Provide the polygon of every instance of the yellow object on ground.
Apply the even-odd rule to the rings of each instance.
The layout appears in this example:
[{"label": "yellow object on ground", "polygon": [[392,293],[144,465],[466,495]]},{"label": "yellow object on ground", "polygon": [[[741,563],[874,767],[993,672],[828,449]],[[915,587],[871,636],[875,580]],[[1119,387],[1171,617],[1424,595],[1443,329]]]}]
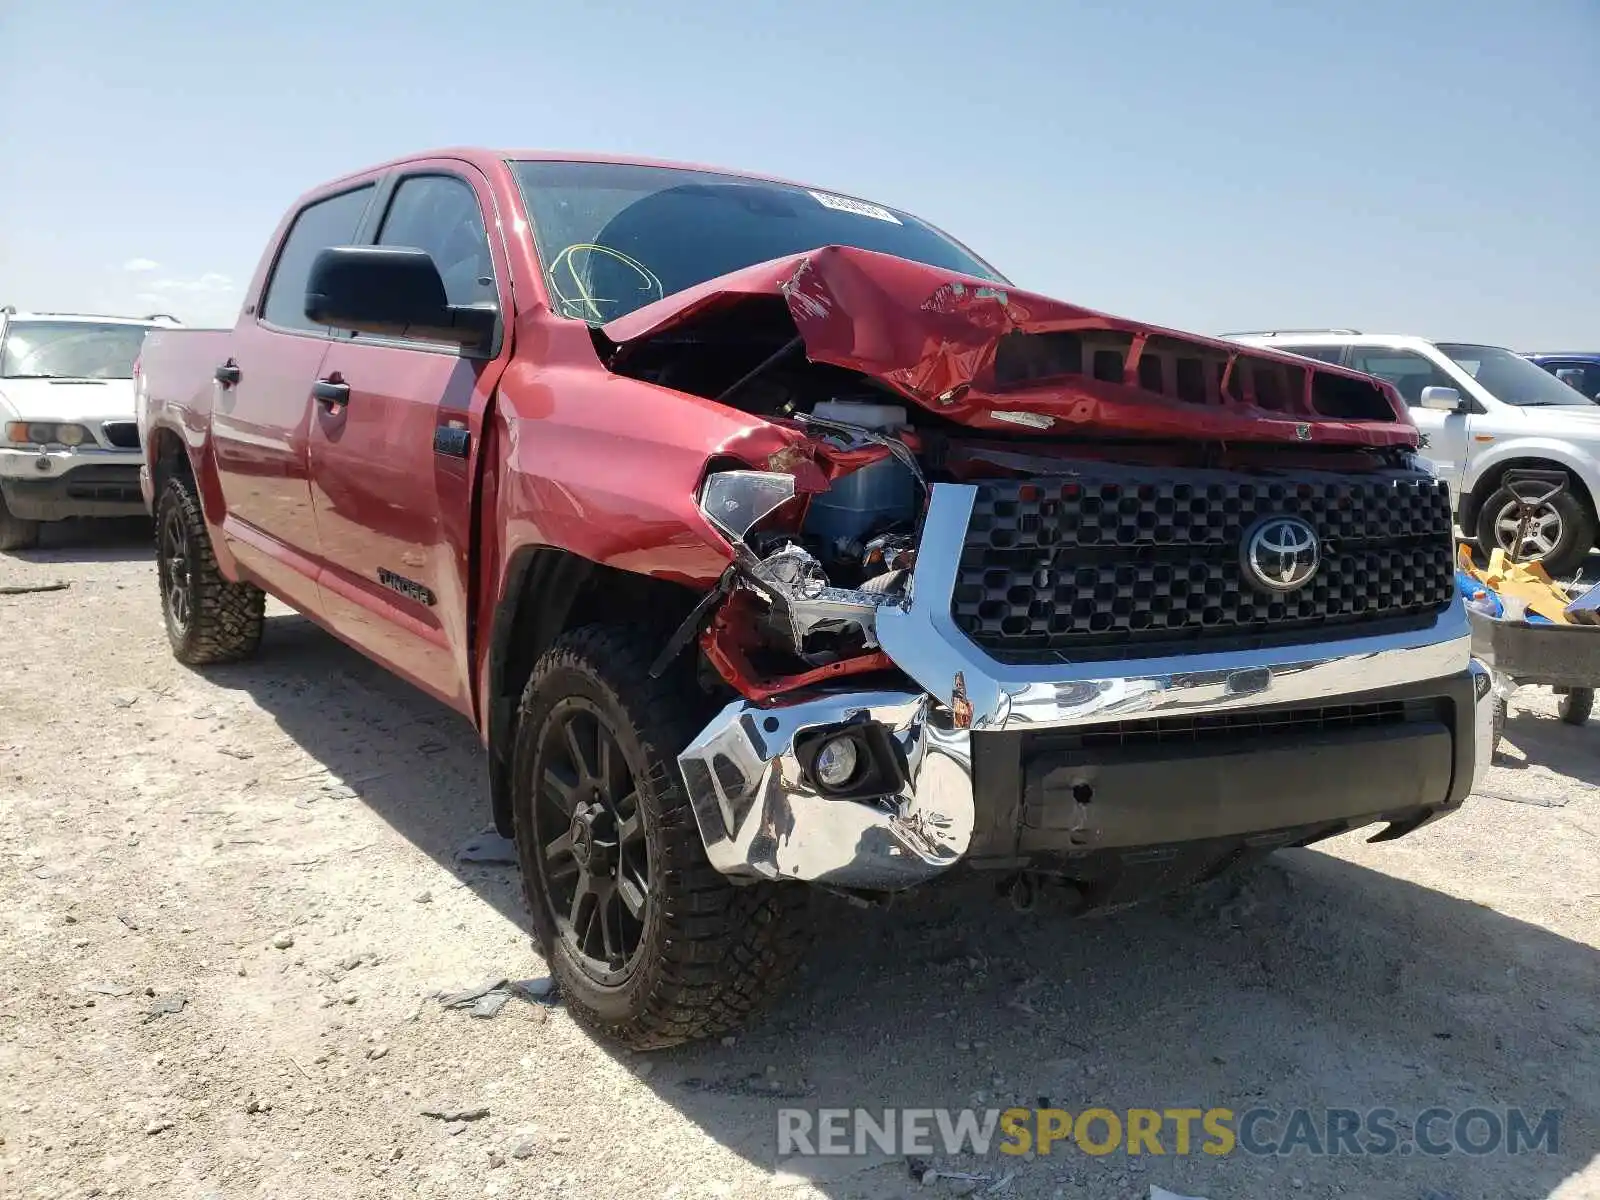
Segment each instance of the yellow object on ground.
[{"label": "yellow object on ground", "polygon": [[1461,544],[1458,549],[1458,564],[1463,571],[1484,583],[1486,588],[1504,598],[1513,597],[1525,603],[1528,609],[1558,624],[1572,624],[1565,610],[1571,599],[1564,589],[1552,579],[1538,562],[1520,562],[1512,560],[1504,549],[1498,547],[1491,552],[1487,568],[1479,568],[1473,561],[1470,545]]}]

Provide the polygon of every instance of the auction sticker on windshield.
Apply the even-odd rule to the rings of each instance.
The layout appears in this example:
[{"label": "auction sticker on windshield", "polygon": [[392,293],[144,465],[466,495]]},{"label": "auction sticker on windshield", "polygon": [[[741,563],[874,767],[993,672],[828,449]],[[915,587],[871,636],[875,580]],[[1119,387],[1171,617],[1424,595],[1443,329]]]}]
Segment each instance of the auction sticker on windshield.
[{"label": "auction sticker on windshield", "polygon": [[837,211],[855,214],[893,223],[898,225],[903,223],[893,213],[879,206],[862,201],[815,191],[809,192],[823,206]]}]

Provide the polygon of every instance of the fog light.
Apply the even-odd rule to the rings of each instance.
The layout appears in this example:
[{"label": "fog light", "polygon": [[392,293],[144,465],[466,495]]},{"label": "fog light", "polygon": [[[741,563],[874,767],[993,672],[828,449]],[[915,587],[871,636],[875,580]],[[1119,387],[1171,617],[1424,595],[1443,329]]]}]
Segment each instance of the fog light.
[{"label": "fog light", "polygon": [[847,735],[836,737],[825,743],[818,753],[814,767],[817,780],[826,787],[836,789],[844,788],[855,775],[858,763],[858,752],[853,738]]}]

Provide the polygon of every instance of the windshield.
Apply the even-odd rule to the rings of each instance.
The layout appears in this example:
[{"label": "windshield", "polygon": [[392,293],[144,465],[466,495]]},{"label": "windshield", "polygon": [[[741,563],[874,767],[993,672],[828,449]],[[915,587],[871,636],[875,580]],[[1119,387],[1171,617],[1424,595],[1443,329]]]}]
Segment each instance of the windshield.
[{"label": "windshield", "polygon": [[1537,365],[1508,350],[1495,347],[1453,344],[1441,344],[1437,347],[1497,399],[1507,404],[1524,407],[1569,406],[1590,406],[1593,402]]},{"label": "windshield", "polygon": [[513,163],[530,217],[554,305],[565,315],[599,325],[653,301],[747,266],[828,245],[843,245],[893,255],[959,273],[1004,282],[994,270],[950,238],[913,216],[855,199],[773,182],[674,168],[580,162],[526,161]]},{"label": "windshield", "polygon": [[21,320],[8,323],[0,349],[0,378],[131,379],[133,365],[149,326],[135,324]]}]

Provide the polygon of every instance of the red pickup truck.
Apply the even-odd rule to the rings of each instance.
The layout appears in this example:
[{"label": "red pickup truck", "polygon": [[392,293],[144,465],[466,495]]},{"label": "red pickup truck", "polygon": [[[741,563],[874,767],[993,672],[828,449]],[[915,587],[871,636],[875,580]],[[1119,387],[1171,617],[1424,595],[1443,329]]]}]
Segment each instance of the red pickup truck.
[{"label": "red pickup truck", "polygon": [[967,247],[910,214],[845,195],[722,171],[616,158],[466,150],[431,153],[349,175],[301,198],[269,243],[233,330],[152,332],[135,381],[166,628],[178,659],[200,666],[255,654],[269,592],[473,721],[487,746],[493,819],[517,844],[536,931],[573,1012],[617,1040],[647,1048],[720,1032],[738,1022],[796,963],[810,886],[874,902],[958,870],[988,870],[1021,906],[1048,884],[1087,911],[1200,881],[1245,860],[1375,823],[1393,839],[1460,805],[1489,752],[1492,702],[1455,587],[1449,497],[1422,459],[1407,411],[1389,384],[1326,364],[1119,319],[1017,289]]}]

